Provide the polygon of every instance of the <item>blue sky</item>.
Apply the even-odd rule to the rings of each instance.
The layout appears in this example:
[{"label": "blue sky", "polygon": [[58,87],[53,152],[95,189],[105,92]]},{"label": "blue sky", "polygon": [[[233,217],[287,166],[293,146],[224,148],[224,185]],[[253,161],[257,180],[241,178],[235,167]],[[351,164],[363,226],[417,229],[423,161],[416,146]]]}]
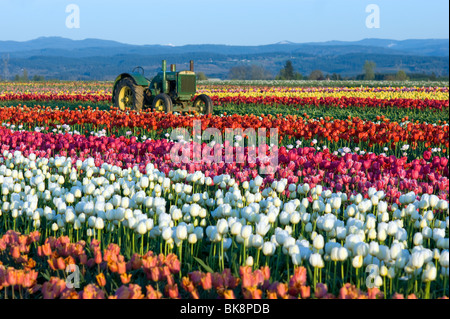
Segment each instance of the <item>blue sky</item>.
[{"label": "blue sky", "polygon": [[[0,0],[0,40],[24,41],[43,36],[60,36],[74,39],[97,38],[135,44],[211,44],[254,45],[274,43],[285,40],[298,43],[334,40],[352,41],[367,38],[411,39],[434,38],[449,38],[449,0],[271,0],[130,0]],[[80,9],[80,28],[66,28],[67,15],[66,8],[68,4],[76,4]],[[380,28],[366,28],[366,19],[370,13],[366,13],[366,7],[370,4],[376,4],[380,9]]]}]

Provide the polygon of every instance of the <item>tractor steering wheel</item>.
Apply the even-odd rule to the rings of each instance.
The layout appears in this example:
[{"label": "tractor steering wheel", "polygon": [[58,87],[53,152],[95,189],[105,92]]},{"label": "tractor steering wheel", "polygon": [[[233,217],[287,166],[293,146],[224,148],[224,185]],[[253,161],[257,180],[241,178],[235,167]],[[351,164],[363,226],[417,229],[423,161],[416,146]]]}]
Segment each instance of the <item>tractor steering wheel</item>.
[{"label": "tractor steering wheel", "polygon": [[138,66],[133,69],[133,73],[137,70],[141,70],[141,74],[144,75],[144,69],[140,66]]}]

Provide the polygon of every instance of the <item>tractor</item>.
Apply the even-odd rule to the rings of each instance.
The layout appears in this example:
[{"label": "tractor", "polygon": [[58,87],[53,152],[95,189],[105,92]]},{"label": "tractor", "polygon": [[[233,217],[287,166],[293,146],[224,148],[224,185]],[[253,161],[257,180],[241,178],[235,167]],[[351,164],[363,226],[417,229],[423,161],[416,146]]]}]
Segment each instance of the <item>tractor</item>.
[{"label": "tractor", "polygon": [[137,67],[130,73],[124,73],[118,76],[114,82],[113,95],[112,97],[114,106],[122,110],[132,109],[138,111],[149,108],[153,111],[170,113],[175,112],[184,112],[193,111],[202,114],[209,114],[213,112],[213,103],[210,97],[204,94],[198,95],[192,102],[197,90],[196,75],[194,71],[194,66],[193,61],[190,61],[190,70],[177,72],[174,63],[170,67],[170,72],[167,71],[166,60],[162,60],[162,71],[160,72],[150,80],[144,76],[144,71],[142,67]]}]

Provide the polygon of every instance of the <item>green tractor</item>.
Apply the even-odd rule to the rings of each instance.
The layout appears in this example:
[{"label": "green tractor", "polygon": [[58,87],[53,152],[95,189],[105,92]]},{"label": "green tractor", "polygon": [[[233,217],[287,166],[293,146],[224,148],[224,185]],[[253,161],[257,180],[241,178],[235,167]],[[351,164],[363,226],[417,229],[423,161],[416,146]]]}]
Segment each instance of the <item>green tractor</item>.
[{"label": "green tractor", "polygon": [[[166,60],[162,60],[162,72],[160,72],[151,80],[147,79],[143,74],[143,69],[140,67],[135,68],[132,73],[123,73],[116,78],[114,85],[112,98],[114,106],[122,110],[132,109],[139,111],[150,108],[152,111],[168,113],[194,111],[201,114],[209,114],[213,112],[213,103],[210,97],[204,94],[198,95],[192,103],[192,99],[196,94],[196,76],[194,69],[193,61],[190,61],[190,71],[176,71],[176,66],[172,64],[169,73],[166,69]],[[140,68],[141,72],[137,72]]]}]

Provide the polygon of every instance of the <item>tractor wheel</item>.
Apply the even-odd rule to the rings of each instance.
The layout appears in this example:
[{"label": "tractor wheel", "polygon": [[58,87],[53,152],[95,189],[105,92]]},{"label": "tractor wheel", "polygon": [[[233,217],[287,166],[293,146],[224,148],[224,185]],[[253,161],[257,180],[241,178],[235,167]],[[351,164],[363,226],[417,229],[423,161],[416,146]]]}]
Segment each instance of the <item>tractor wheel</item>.
[{"label": "tractor wheel", "polygon": [[170,96],[164,93],[161,93],[156,96],[153,101],[152,106],[152,110],[156,112],[160,112],[171,113],[173,112],[173,104],[171,99]]},{"label": "tractor wheel", "polygon": [[211,114],[213,111],[213,103],[211,99],[208,95],[202,94],[201,93],[194,101],[194,102],[193,106],[196,111],[202,114]]},{"label": "tractor wheel", "polygon": [[121,110],[132,109],[137,111],[141,111],[143,107],[144,101],[144,89],[142,86],[136,85],[132,79],[128,78],[124,78],[118,82],[115,89],[114,98],[114,106]]}]

